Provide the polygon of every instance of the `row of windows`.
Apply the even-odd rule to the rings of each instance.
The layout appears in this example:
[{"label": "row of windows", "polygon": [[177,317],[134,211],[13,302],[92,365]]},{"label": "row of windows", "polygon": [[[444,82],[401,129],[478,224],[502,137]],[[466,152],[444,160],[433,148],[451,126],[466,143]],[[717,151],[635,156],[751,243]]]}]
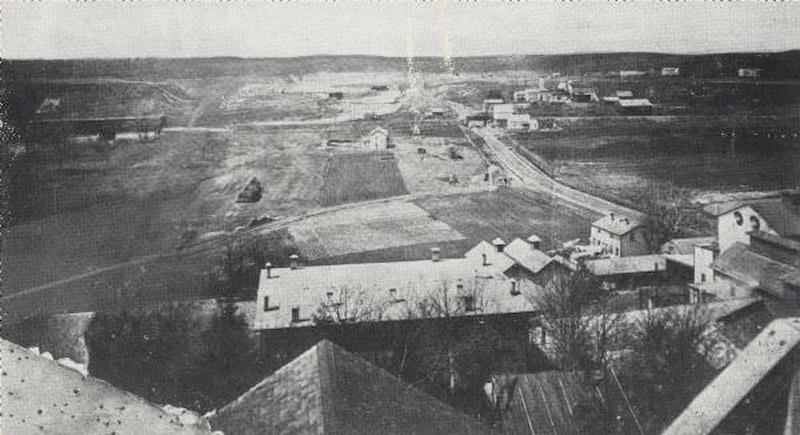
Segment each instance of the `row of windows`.
[{"label": "row of windows", "polygon": [[[751,229],[755,231],[760,229],[761,223],[757,216],[754,215],[749,217],[749,222]],[[742,226],[744,223],[744,218],[741,212],[737,211],[733,214],[735,222],[738,226]]]},{"label": "row of windows", "polygon": [[603,242],[599,240],[596,239],[592,241],[592,244],[603,247],[603,251],[606,252],[610,252],[615,254],[616,255],[620,255],[619,247],[614,247],[612,250],[612,247],[606,243]]}]

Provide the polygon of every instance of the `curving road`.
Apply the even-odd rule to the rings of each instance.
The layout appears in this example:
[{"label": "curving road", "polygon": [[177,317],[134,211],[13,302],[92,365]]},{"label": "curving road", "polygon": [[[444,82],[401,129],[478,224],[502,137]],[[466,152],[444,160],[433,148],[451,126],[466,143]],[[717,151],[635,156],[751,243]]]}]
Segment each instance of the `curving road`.
[{"label": "curving road", "polygon": [[493,156],[504,168],[522,187],[532,190],[549,194],[568,202],[604,215],[612,213],[628,216],[635,219],[642,219],[645,215],[640,212],[573,188],[557,181],[497,138],[494,131],[489,128],[477,128],[472,130],[485,141],[490,152]]}]

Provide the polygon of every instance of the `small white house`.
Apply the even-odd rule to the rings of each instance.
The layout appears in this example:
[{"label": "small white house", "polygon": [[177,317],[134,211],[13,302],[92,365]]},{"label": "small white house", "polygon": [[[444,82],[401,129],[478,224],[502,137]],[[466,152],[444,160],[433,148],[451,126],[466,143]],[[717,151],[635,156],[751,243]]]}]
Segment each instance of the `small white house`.
[{"label": "small white house", "polygon": [[626,216],[622,216],[612,213],[598,220],[593,223],[591,228],[590,245],[601,248],[604,254],[613,257],[617,257],[641,255],[648,253],[649,243],[645,229],[640,222]]},{"label": "small white house", "polygon": [[385,129],[381,127],[376,127],[378,128],[373,129],[369,134],[362,139],[362,144],[365,149],[372,150],[376,150],[385,149],[389,147],[389,132]]},{"label": "small white house", "polygon": [[757,68],[739,68],[738,71],[738,77],[743,78],[756,78],[760,77],[761,73],[761,69]]},{"label": "small white house", "polygon": [[679,76],[680,74],[680,68],[678,67],[663,67],[661,70],[661,76]]},{"label": "small white house", "polygon": [[539,129],[539,125],[537,119],[531,119],[530,114],[513,114],[507,118],[507,130],[526,132],[531,131],[535,131]]}]

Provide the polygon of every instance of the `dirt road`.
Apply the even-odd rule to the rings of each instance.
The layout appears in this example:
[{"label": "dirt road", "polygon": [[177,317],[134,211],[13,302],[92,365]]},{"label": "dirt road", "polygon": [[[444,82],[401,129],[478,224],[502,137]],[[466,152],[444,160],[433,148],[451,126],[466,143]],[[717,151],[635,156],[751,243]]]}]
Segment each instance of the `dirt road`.
[{"label": "dirt road", "polygon": [[472,130],[483,139],[495,159],[501,164],[517,183],[526,188],[539,192],[543,192],[557,197],[563,200],[591,210],[601,214],[608,214],[613,213],[629,216],[639,220],[645,216],[640,212],[578,190],[565,185],[552,178],[529,161],[520,155],[496,137],[496,132],[491,129],[485,128]]}]

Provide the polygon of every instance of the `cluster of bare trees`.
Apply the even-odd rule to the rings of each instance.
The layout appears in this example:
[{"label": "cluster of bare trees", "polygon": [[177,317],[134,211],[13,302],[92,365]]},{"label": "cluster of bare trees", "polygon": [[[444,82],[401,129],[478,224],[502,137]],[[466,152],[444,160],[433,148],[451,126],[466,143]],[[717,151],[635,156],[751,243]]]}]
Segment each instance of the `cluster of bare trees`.
[{"label": "cluster of bare trees", "polygon": [[624,312],[613,309],[607,305],[608,297],[592,274],[582,268],[569,276],[554,279],[534,301],[543,311],[539,328],[534,334],[541,347],[560,370],[601,370],[610,372],[616,388],[625,396],[625,404],[636,418],[636,431],[648,433],[661,431],[690,401],[709,378],[711,368],[707,361],[707,353],[711,347],[709,331],[710,317],[702,306],[681,306]]}]

